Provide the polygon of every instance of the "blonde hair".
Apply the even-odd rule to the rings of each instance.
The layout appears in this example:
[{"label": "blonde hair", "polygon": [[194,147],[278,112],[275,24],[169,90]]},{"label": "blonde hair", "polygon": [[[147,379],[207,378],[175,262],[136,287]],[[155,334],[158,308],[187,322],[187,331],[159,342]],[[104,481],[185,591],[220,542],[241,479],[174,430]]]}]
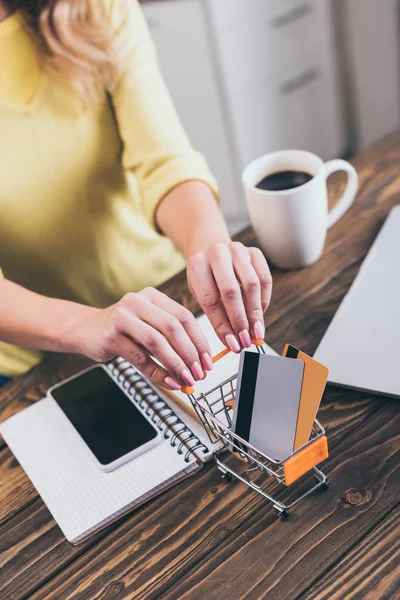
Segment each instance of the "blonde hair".
[{"label": "blonde hair", "polygon": [[[79,94],[85,104],[92,104],[98,99],[101,92],[105,90],[112,92],[120,76],[123,62],[122,50],[118,43],[106,13],[106,6],[110,4],[110,0],[15,0],[15,7],[23,12],[36,41],[40,57],[45,70],[69,81]],[[123,10],[124,0],[113,0]]]}]

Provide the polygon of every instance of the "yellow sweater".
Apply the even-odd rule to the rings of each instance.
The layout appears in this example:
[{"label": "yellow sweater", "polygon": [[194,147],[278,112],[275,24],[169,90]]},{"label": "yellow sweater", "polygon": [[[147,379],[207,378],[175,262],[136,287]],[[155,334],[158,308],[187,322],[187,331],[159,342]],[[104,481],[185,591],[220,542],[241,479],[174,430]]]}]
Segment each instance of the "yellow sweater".
[{"label": "yellow sweater", "polygon": [[[183,257],[168,238],[157,233],[154,223],[155,210],[161,198],[180,182],[191,180],[205,180],[215,191],[215,183],[202,156],[193,150],[183,130],[159,72],[154,49],[142,12],[136,0],[130,0],[131,30],[117,33],[130,40],[127,66],[114,94],[103,98],[95,107],[84,110],[76,94],[69,85],[46,76],[40,71],[34,47],[20,14],[16,13],[0,23],[0,267],[5,277],[29,289],[47,296],[71,300],[103,308],[117,301],[127,291],[137,291],[148,285],[156,286],[184,267]],[[25,371],[41,359],[42,354],[0,342],[0,374],[12,376]],[[111,14],[114,23],[119,16]]]}]

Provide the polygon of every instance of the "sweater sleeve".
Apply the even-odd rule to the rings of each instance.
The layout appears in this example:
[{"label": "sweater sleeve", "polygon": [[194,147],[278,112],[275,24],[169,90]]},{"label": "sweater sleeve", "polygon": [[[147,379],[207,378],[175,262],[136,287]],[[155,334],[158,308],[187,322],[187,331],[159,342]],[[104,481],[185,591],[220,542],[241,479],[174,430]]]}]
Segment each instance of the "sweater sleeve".
[{"label": "sweater sleeve", "polygon": [[160,71],[157,60],[156,53],[144,16],[137,0],[132,0],[124,6],[129,6],[127,14],[122,15],[118,7],[118,2],[113,3],[111,18],[117,41],[125,54],[123,73],[112,96],[112,101],[123,146],[123,166],[133,171],[137,179],[142,208],[149,221],[154,225],[154,217],[157,206],[161,199],[178,184],[191,180],[203,181],[208,184],[216,196],[218,195],[217,185],[203,156],[193,149],[179,119]]}]

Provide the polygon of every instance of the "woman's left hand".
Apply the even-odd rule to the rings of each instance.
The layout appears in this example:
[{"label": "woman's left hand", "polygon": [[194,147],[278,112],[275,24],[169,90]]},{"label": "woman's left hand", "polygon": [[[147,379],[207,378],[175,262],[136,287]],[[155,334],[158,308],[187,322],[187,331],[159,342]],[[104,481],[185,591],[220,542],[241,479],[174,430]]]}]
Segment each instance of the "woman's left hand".
[{"label": "woman's left hand", "polygon": [[235,353],[251,345],[251,339],[263,339],[265,332],[263,316],[269,305],[272,291],[272,279],[268,265],[261,251],[253,247],[249,248],[238,242],[220,242],[212,245],[206,250],[193,255],[188,259],[187,274],[190,290],[208,317],[221,341]]}]

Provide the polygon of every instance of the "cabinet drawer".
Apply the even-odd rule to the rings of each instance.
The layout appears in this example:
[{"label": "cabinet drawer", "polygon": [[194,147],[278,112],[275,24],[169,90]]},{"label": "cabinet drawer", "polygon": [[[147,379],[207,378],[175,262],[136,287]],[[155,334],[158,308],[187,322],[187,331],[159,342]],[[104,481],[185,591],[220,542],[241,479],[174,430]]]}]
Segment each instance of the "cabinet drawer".
[{"label": "cabinet drawer", "polygon": [[325,159],[339,155],[343,150],[345,144],[343,135],[342,118],[340,111],[340,100],[335,72],[333,68],[328,54],[324,56],[322,51],[318,54],[314,53],[302,67],[283,77],[275,79],[268,78],[261,82],[256,83],[231,98],[231,114],[236,136],[236,143],[240,157],[241,168],[245,167],[254,158],[264,153],[279,149],[292,148],[308,149],[319,154]]},{"label": "cabinet drawer", "polygon": [[278,74],[284,72],[297,62],[299,55],[319,47],[323,44],[330,45],[331,29],[327,13],[327,0],[305,0],[292,5],[291,9],[284,9],[281,4],[280,12],[272,16],[267,11],[259,15],[259,19],[249,20],[241,24],[219,30],[215,29],[215,41],[218,51],[219,60],[222,77],[229,81],[228,85],[234,89],[260,80],[271,74]]},{"label": "cabinet drawer", "polygon": [[219,30],[236,26],[240,27],[250,22],[255,22],[264,16],[273,17],[290,10],[302,3],[302,0],[206,0],[208,10],[212,16],[216,28]]}]

